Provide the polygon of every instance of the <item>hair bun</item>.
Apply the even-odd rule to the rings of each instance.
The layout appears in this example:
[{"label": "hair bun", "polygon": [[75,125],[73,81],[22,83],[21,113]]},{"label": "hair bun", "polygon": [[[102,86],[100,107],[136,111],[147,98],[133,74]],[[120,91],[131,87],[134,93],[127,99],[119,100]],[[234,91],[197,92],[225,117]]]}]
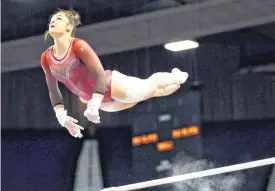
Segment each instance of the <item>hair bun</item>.
[{"label": "hair bun", "polygon": [[69,19],[71,24],[75,27],[79,26],[80,24],[81,26],[81,18],[80,14],[76,11],[71,9],[71,10],[58,9],[55,13],[55,14],[59,12],[62,12],[66,14]]},{"label": "hair bun", "polygon": [[80,14],[75,11],[73,11],[74,17],[73,16],[74,20],[74,21],[76,25],[77,26],[81,24],[81,20],[80,22],[81,17]]},{"label": "hair bun", "polygon": [[74,19],[80,19],[80,15],[76,13],[74,17],[76,18]]}]

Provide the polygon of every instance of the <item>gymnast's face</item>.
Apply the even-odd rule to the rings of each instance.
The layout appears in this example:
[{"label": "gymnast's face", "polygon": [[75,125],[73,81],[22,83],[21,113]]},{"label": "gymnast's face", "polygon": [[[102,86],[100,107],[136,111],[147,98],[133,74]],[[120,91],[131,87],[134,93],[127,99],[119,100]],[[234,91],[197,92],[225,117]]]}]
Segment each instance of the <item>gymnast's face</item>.
[{"label": "gymnast's face", "polygon": [[59,12],[54,15],[53,16],[50,21],[49,26],[49,31],[51,35],[56,34],[63,34],[71,31],[71,25],[69,24],[69,20],[65,13],[61,12]]}]

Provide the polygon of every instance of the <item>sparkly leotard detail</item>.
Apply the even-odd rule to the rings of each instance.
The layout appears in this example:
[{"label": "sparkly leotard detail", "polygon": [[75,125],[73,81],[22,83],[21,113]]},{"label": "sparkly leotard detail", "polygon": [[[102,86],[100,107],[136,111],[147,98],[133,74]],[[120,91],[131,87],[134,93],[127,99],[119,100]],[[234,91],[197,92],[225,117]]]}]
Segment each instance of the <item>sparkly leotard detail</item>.
[{"label": "sparkly leotard detail", "polygon": [[[95,86],[98,79],[97,78],[99,75],[92,72],[91,69],[93,66],[89,68],[87,67],[87,63],[84,63],[78,56],[76,51],[73,51],[78,47],[75,47],[78,40],[80,39],[74,39],[69,48],[64,58],[60,59],[55,58],[53,54],[53,47],[48,48],[45,52],[46,61],[46,65],[42,63],[42,67],[46,67],[48,66],[51,73],[54,78],[65,85],[70,91],[79,96],[87,101],[91,99],[94,92]],[[108,78],[108,82],[105,87],[105,92],[103,102],[108,102],[112,100],[111,95],[111,78],[112,72],[109,70],[105,70],[101,76],[102,77]],[[88,58],[92,62],[93,62],[92,58]],[[83,51],[83,47],[82,49],[79,51]]]}]

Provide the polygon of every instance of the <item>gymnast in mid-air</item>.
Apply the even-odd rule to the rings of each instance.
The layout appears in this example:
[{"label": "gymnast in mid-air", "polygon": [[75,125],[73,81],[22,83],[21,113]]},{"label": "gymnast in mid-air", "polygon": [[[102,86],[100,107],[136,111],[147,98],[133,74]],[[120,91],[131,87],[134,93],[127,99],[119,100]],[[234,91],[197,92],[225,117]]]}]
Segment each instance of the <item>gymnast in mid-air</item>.
[{"label": "gymnast in mid-air", "polygon": [[91,122],[96,123],[100,123],[99,109],[108,112],[114,112],[124,110],[132,107],[138,103],[154,97],[158,97],[167,96],[175,92],[179,89],[181,84],[185,83],[188,77],[187,73],[175,68],[170,72],[160,72],[152,74],[148,79],[142,79],[125,75],[118,71],[104,70],[99,58],[94,51],[85,40],[74,37],[76,29],[81,23],[79,14],[72,10],[64,10],[58,9],[50,18],[48,31],[45,34],[45,40],[49,34],[54,39],[54,45],[50,47],[41,54],[41,65],[44,71],[47,85],[52,106],[56,114],[57,119],[62,126],[66,128],[72,136],[82,138],[81,130],[84,128],[77,124],[78,121],[72,117],[67,115],[67,112],[64,107],[62,95],[58,86],[58,82],[62,83],[73,93],[87,101],[87,107],[83,115]]}]

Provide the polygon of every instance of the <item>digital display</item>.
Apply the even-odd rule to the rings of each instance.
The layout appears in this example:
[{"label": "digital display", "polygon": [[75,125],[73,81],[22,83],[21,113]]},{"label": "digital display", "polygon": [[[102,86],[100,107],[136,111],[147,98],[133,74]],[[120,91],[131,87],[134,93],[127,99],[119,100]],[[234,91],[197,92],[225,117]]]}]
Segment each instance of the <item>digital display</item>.
[{"label": "digital display", "polygon": [[143,145],[151,143],[154,143],[158,141],[158,135],[156,133],[152,133],[150,134],[138,136],[133,137],[132,140],[132,145],[135,146]]},{"label": "digital display", "polygon": [[172,136],[174,139],[178,139],[183,137],[187,137],[197,135],[199,134],[199,127],[197,126],[191,126],[189,127],[177,129],[173,129],[172,132]]},{"label": "digital display", "polygon": [[134,147],[156,143],[156,147],[157,151],[161,152],[166,151],[172,150],[174,147],[174,143],[173,139],[179,139],[187,137],[199,135],[200,131],[198,126],[188,126],[188,127],[173,129],[171,132],[171,138],[167,140],[161,141],[159,140],[159,136],[157,132],[150,133],[148,134],[137,136],[132,137],[132,144]]},{"label": "digital display", "polygon": [[172,141],[166,141],[162,142],[158,142],[157,145],[157,151],[161,152],[166,151],[172,150],[174,147],[174,142]]}]

